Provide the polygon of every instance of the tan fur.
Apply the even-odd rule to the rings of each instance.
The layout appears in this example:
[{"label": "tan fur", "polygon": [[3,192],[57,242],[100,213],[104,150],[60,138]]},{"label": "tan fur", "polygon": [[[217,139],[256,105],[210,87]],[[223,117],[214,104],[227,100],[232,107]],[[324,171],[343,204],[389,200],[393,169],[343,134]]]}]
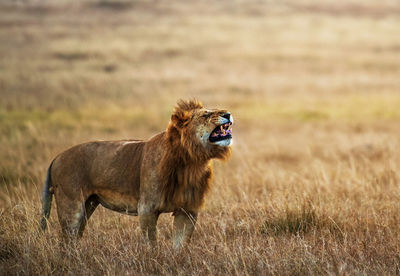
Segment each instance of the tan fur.
[{"label": "tan fur", "polygon": [[167,130],[145,141],[114,141],[92,142],[79,145],[69,149],[56,157],[49,170],[50,188],[55,195],[59,219],[65,236],[78,236],[82,235],[86,223],[98,204],[116,211],[133,215],[139,215],[140,226],[145,236],[152,240],[156,240],[156,227],[157,219],[160,213],[173,212],[175,217],[174,226],[174,247],[178,248],[189,241],[196,220],[197,214],[204,201],[204,197],[209,189],[212,176],[212,169],[211,158],[227,159],[231,151],[229,146],[222,146],[211,143],[206,139],[213,129],[220,124],[222,114],[227,114],[227,110],[207,110],[197,100],[187,101],[180,100],[177,105],[171,117]]}]

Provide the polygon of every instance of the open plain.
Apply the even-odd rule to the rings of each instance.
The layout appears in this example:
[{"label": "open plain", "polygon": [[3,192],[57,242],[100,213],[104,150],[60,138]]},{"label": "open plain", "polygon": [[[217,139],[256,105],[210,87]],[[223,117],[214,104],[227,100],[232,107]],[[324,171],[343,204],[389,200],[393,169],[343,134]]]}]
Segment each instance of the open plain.
[{"label": "open plain", "polygon": [[[400,273],[400,6],[397,1],[352,0],[348,1],[275,0],[265,1],[169,1],[88,0],[84,1],[0,1],[0,274],[135,275],[283,275],[322,274],[391,275]],[[173,252],[171,245],[172,216],[162,214],[159,221],[159,244],[152,249],[141,238],[137,218],[119,214],[99,207],[91,218],[81,241],[75,246],[62,246],[54,202],[48,232],[39,232],[40,197],[46,170],[54,156],[74,144],[92,140],[139,138],[146,139],[166,128],[176,100],[198,98],[208,107],[225,108],[231,111],[235,119],[233,156],[227,163],[216,162],[213,186],[200,215],[191,245],[180,252]]]}]

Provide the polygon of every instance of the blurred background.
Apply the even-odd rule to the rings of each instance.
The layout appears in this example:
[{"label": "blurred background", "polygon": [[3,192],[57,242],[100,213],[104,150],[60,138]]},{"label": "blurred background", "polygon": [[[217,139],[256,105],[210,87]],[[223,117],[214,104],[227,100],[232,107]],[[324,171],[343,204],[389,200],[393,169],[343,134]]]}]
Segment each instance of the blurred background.
[{"label": "blurred background", "polygon": [[[312,227],[321,238],[326,221],[348,236],[354,246],[350,254],[339,252],[335,261],[327,259],[317,266],[327,273],[345,263],[344,271],[393,272],[397,263],[400,220],[398,216],[400,151],[400,3],[396,0],[315,1],[311,0],[166,1],[122,0],[48,1],[4,1],[0,1],[0,207],[8,222],[15,206],[20,205],[37,211],[45,171],[55,155],[72,145],[90,140],[139,138],[146,139],[166,128],[172,109],[178,99],[198,98],[209,108],[227,108],[234,116],[234,154],[228,163],[216,163],[215,183],[206,206],[203,221],[213,221],[216,215],[221,216],[218,230],[248,225],[265,229],[249,237],[256,239],[281,227],[279,223],[263,224],[265,218],[288,221],[293,212],[303,218],[300,208],[311,205],[317,222],[311,220]],[[279,272],[286,265],[272,261],[269,268]],[[300,254],[300,263],[309,267],[312,261]],[[254,252],[244,257],[251,268]],[[320,259],[327,252],[310,252]],[[243,218],[231,221],[232,212]],[[341,242],[334,236],[330,236],[333,245]],[[380,240],[372,237],[390,231]],[[254,273],[258,271],[259,261],[254,261]],[[197,235],[207,235],[208,227]],[[228,205],[231,212],[221,213]]]},{"label": "blurred background", "polygon": [[[294,133],[304,126],[326,126],[337,123],[341,129],[345,126],[364,128],[364,122],[379,123],[379,129],[387,128],[386,121],[397,121],[400,116],[400,39],[399,28],[400,7],[397,1],[309,1],[303,0],[279,1],[152,1],[101,0],[93,1],[1,1],[0,22],[0,148],[0,181],[7,183],[18,181],[27,182],[38,170],[42,172],[56,153],[70,145],[92,139],[145,138],[166,128],[172,108],[178,99],[199,98],[207,107],[229,108],[238,120],[235,129],[239,146],[243,143],[248,147],[268,148],[277,146],[276,136],[272,132],[293,127]],[[315,132],[310,130],[308,138],[318,142]],[[293,140],[285,146],[301,146]]]}]

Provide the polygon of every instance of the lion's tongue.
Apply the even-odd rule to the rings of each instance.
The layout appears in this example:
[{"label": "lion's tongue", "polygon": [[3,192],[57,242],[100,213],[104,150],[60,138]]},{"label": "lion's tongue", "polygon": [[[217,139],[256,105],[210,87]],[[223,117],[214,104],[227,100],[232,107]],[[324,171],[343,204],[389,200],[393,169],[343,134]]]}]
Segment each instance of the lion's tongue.
[{"label": "lion's tongue", "polygon": [[220,136],[219,135],[219,133],[217,132],[213,132],[211,136],[214,137]]}]

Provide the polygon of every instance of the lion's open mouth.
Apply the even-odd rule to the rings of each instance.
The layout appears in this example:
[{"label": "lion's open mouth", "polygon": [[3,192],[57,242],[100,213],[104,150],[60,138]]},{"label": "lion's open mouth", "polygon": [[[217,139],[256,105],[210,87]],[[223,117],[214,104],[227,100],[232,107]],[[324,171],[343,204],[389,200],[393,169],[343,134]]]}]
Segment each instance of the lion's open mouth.
[{"label": "lion's open mouth", "polygon": [[217,142],[222,140],[231,139],[232,137],[232,133],[231,135],[232,130],[231,129],[232,124],[233,123],[229,122],[218,126],[214,129],[210,135],[209,140],[211,142]]}]

